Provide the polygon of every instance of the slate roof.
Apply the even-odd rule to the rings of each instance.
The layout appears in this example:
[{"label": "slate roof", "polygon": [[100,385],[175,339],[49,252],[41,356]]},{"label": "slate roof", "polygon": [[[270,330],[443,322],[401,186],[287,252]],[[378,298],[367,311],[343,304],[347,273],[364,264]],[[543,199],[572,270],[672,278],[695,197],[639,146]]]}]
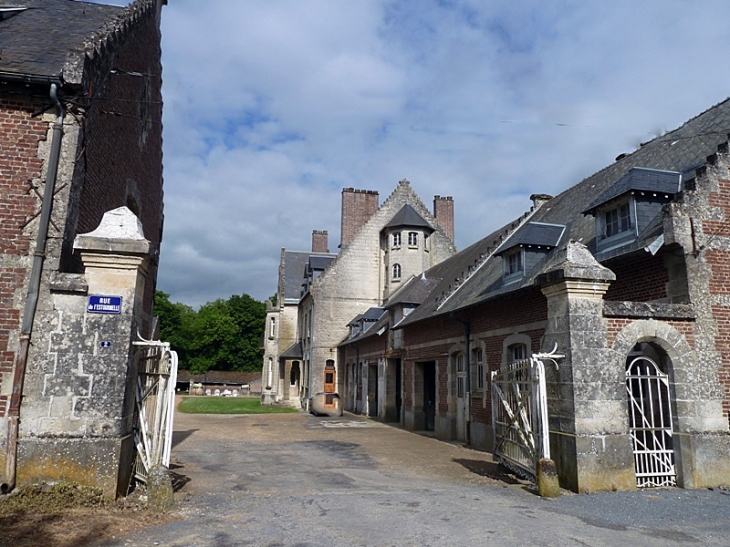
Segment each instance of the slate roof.
[{"label": "slate roof", "polygon": [[681,190],[682,174],[677,172],[634,167],[613,185],[597,197],[582,213],[593,213],[597,207],[632,191],[642,191],[673,195]]},{"label": "slate roof", "polygon": [[[595,200],[606,192],[635,167],[683,173],[685,182],[692,177],[695,170],[703,166],[709,157],[718,152],[718,147],[726,148],[730,129],[730,98],[722,102],[693,118],[677,129],[646,143],[634,152],[625,156],[558,195],[522,219],[522,224],[526,221],[566,225],[566,230],[558,246],[547,254],[546,260],[540,262],[519,281],[508,285],[502,284],[502,259],[493,254],[496,240],[514,231],[516,222],[504,227],[425,273],[425,277],[442,279],[423,303],[400,323],[401,327],[431,317],[445,314],[532,286],[537,275],[544,272],[552,255],[566,246],[569,240],[579,241],[595,252],[595,222],[592,216],[583,214]],[[661,219],[655,219],[639,236],[633,244],[600,256],[600,260],[642,249],[661,234]]]},{"label": "slate roof", "polygon": [[64,66],[71,55],[83,56],[86,41],[90,41],[94,33],[123,14],[126,8],[66,0],[0,0],[0,8],[28,7],[28,9],[0,21],[0,77],[34,80],[62,80]]},{"label": "slate roof", "polygon": [[384,306],[389,309],[399,304],[421,304],[436,286],[440,279],[432,278],[428,278],[422,274],[417,276],[413,276],[402,285],[397,291],[390,295]]},{"label": "slate roof", "polygon": [[303,354],[302,345],[300,342],[296,342],[279,355],[279,359],[303,359]]},{"label": "slate roof", "polygon": [[385,226],[385,228],[407,227],[424,227],[433,231],[433,227],[409,204],[405,204],[393,217]]},{"label": "slate roof", "polygon": [[284,260],[284,298],[300,300],[301,294],[301,290],[304,280],[306,271],[310,264],[315,264],[317,269],[322,269],[326,268],[336,255],[332,254],[331,255],[318,253],[291,251],[285,251]]},{"label": "slate roof", "polygon": [[534,222],[529,222],[520,228],[503,244],[499,248],[494,254],[499,255],[513,248],[519,246],[533,246],[551,248],[557,246],[566,228],[564,225],[549,224]]}]

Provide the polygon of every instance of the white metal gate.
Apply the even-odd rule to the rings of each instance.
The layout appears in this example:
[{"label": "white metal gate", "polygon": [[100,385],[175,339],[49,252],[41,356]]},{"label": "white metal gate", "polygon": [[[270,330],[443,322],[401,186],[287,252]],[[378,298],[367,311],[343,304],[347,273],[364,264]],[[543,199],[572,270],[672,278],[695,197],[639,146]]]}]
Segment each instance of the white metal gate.
[{"label": "white metal gate", "polygon": [[536,354],[529,358],[513,362],[491,373],[492,387],[492,422],[495,439],[494,457],[501,463],[519,473],[535,479],[538,460],[550,457],[545,371],[543,360],[550,360],[557,365],[556,359],[564,356],[554,354],[554,350],[548,354]]},{"label": "white metal gate", "polygon": [[647,356],[638,356],[629,361],[626,372],[626,382],[629,401],[630,436],[634,454],[635,468],[638,487],[655,487],[676,485],[676,474],[674,462],[673,433],[670,403],[670,389],[668,375],[662,372],[655,362]]},{"label": "white metal gate", "polygon": [[134,474],[137,479],[146,482],[150,470],[160,465],[169,468],[173,428],[173,422],[178,363],[177,352],[170,350],[170,343],[144,340],[140,336],[140,341],[134,342],[139,348],[135,355],[137,361],[138,371],[136,399],[136,416],[135,441],[137,452]]}]

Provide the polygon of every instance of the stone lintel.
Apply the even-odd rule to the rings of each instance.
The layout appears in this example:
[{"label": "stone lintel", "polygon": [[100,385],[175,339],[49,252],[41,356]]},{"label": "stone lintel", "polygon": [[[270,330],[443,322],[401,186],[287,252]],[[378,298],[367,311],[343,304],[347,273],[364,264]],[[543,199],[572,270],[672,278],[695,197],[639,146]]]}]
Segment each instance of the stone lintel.
[{"label": "stone lintel", "polygon": [[677,319],[692,320],[697,319],[692,304],[651,303],[649,302],[605,301],[602,314],[607,317],[642,318],[665,319]]},{"label": "stone lintel", "polygon": [[84,275],[80,274],[57,272],[52,272],[50,283],[50,288],[51,292],[60,293],[69,293],[88,294],[88,284]]}]

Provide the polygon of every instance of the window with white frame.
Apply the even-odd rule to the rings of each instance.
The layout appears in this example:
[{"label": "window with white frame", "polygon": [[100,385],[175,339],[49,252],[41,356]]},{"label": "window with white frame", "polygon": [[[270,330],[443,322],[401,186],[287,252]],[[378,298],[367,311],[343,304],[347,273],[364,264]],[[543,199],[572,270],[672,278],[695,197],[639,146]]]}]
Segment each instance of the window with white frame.
[{"label": "window with white frame", "polygon": [[631,210],[629,201],[625,201],[609,209],[603,211],[602,217],[604,224],[604,237],[609,238],[630,231],[632,227]]},{"label": "window with white frame", "polygon": [[527,348],[525,344],[513,344],[508,347],[508,355],[511,362],[519,361],[527,358]]},{"label": "window with white frame", "polygon": [[505,278],[513,277],[517,277],[523,274],[524,268],[523,251],[520,247],[507,253],[503,256],[504,274]]},{"label": "window with white frame", "polygon": [[456,357],[456,369],[457,391],[457,397],[462,398],[465,396],[466,382],[466,372],[465,357],[464,353],[459,353]]},{"label": "window with white frame", "polygon": [[272,318],[271,316],[270,321],[269,338],[272,339],[275,337],[275,326],[276,320],[273,316]]},{"label": "window with white frame", "polygon": [[395,249],[395,247],[400,247],[401,245],[401,234],[400,232],[396,232],[392,234],[392,245]]},{"label": "window with white frame", "polygon": [[409,232],[408,235],[408,243],[409,247],[417,247],[418,245],[418,233],[416,232]]},{"label": "window with white frame", "polygon": [[480,390],[484,390],[484,353],[482,347],[474,347],[471,352],[472,359],[471,362],[473,374],[472,385],[472,389]]},{"label": "window with white frame", "polygon": [[395,280],[399,280],[401,277],[401,265],[399,264],[394,264],[392,268],[392,279]]}]

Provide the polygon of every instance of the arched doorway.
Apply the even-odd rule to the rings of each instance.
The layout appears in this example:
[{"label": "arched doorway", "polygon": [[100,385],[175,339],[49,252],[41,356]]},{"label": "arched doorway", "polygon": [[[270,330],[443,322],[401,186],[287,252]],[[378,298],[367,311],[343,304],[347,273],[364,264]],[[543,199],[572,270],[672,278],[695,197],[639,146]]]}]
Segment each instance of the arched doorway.
[{"label": "arched doorway", "polygon": [[298,361],[293,361],[291,365],[289,382],[290,380],[290,399],[297,398],[299,397],[300,379],[300,367]]},{"label": "arched doorway", "polygon": [[637,486],[641,488],[646,487],[675,486],[676,482],[670,383],[668,371],[668,359],[662,350],[649,343],[638,343],[629,354],[626,363],[626,383],[629,413],[629,431],[634,457]]}]

